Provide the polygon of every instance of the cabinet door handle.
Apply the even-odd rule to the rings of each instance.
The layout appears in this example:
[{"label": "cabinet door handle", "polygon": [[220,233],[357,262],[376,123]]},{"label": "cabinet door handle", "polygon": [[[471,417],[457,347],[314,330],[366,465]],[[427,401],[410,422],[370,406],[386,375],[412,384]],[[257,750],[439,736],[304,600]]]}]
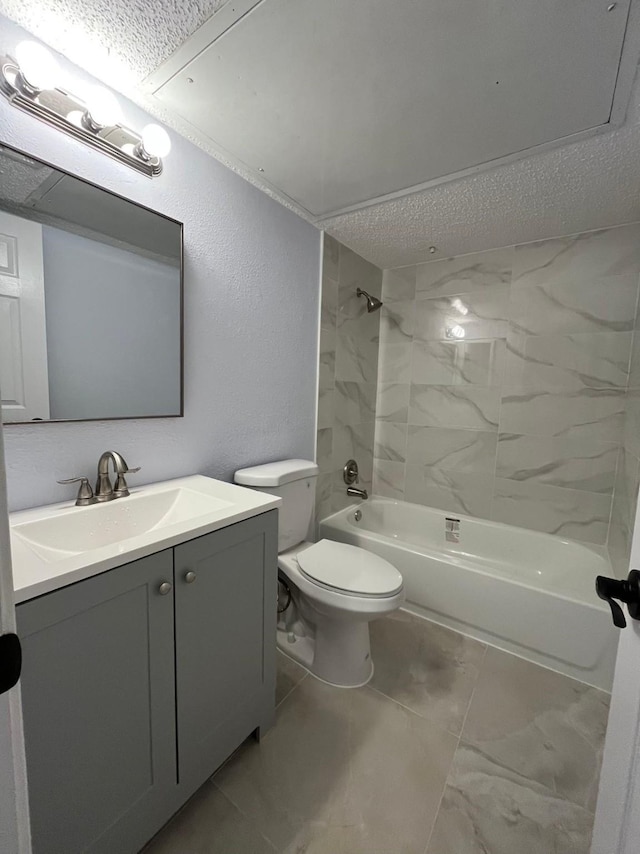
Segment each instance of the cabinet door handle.
[{"label": "cabinet door handle", "polygon": [[159,585],[158,592],[162,595],[166,595],[171,592],[172,588],[171,582],[164,581]]},{"label": "cabinet door handle", "polygon": [[193,583],[196,579],[196,573],[192,571],[187,571],[184,577],[185,581],[189,584]]}]

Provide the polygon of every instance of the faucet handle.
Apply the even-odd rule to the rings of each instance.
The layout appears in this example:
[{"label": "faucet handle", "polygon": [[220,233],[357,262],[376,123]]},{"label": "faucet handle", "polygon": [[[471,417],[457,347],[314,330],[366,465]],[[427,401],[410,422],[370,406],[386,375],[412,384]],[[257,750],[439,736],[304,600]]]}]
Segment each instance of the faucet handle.
[{"label": "faucet handle", "polygon": [[116,482],[113,491],[114,497],[127,497],[130,493],[124,475],[140,471],[141,467],[130,468],[127,466],[123,472],[117,472]]},{"label": "faucet handle", "polygon": [[76,498],[76,506],[85,506],[90,505],[96,502],[92,488],[87,478],[82,476],[60,480],[56,483],[63,484],[67,484],[80,482],[80,486]]}]

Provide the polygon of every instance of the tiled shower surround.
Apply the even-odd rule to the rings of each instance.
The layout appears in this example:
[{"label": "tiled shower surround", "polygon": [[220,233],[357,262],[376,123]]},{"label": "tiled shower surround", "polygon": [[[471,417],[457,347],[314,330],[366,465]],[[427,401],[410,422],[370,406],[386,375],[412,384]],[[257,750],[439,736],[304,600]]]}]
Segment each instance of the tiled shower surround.
[{"label": "tiled shower surround", "polygon": [[325,234],[322,289],[317,451],[320,474],[317,482],[316,517],[322,518],[354,501],[346,495],[346,486],[342,478],[342,470],[348,459],[356,458],[360,469],[360,486],[371,491],[372,485],[380,312],[367,314],[365,298],[357,298],[356,291],[359,286],[372,295],[381,298],[382,271]]},{"label": "tiled shower surround", "polygon": [[601,544],[607,543],[615,484],[610,544],[623,568],[638,485],[640,450],[640,346],[634,348],[625,435],[625,409],[634,334],[640,270],[640,225],[631,225],[490,251],[388,271],[384,275],[376,412],[374,493]]}]

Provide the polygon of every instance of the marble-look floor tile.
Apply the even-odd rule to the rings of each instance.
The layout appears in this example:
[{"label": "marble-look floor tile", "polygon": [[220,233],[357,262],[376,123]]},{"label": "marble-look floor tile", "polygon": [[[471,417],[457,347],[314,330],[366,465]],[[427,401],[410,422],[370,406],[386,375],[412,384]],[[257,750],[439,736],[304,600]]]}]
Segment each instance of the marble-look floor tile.
[{"label": "marble-look floor tile", "polygon": [[277,849],[257,831],[252,821],[240,812],[234,804],[210,782],[206,782],[183,808],[143,850],[143,854],[274,854]]},{"label": "marble-look floor tile", "polygon": [[537,483],[527,483],[496,477],[492,503],[491,518],[496,521],[602,545],[606,542],[611,506],[611,495],[568,489]]},{"label": "marble-look floor tile", "polygon": [[404,462],[399,462],[382,459],[374,459],[373,484],[373,492],[375,495],[400,500],[404,499],[405,470],[405,466]]},{"label": "marble-look floor tile", "polygon": [[462,430],[447,428],[425,427],[410,425],[408,429],[406,457],[409,466],[420,465],[471,473],[491,474],[495,471],[497,440],[497,433],[477,430]]},{"label": "marble-look floor tile", "polygon": [[514,246],[500,249],[490,250],[418,265],[416,269],[416,290],[418,294],[425,296],[453,295],[474,292],[496,285],[508,285],[511,280]]},{"label": "marble-look floor tile", "polygon": [[521,777],[539,783],[555,794],[590,811],[594,811],[608,714],[609,694],[494,648],[489,647],[465,723],[462,737],[464,741],[473,745],[487,758]]},{"label": "marble-look floor tile", "polygon": [[623,389],[584,389],[580,391],[551,392],[519,392],[509,389],[503,392],[500,414],[500,429],[505,432],[544,436],[555,436],[578,439],[618,442],[622,435],[626,396]]},{"label": "marble-look floor tile", "polygon": [[516,246],[513,260],[513,283],[518,286],[531,286],[545,284],[551,281],[580,283],[598,281],[608,277],[628,274],[637,276],[640,272],[640,226],[630,225],[546,240]]},{"label": "marble-look floor tile", "polygon": [[457,752],[426,854],[589,854],[593,815],[581,807],[562,798],[546,787],[531,781],[493,761],[471,746],[461,744]]},{"label": "marble-look floor tile", "polygon": [[485,645],[434,623],[401,611],[370,624],[372,657],[376,668],[370,686],[456,735],[460,734],[486,649]]},{"label": "marble-look floor tile", "polygon": [[213,781],[242,812],[250,815],[256,828],[283,854],[420,854],[424,853],[457,742],[456,737],[368,688],[344,691],[330,687],[310,677],[302,681],[279,708],[276,725],[259,744],[248,742],[218,773]]},{"label": "marble-look floor tile", "polygon": [[276,705],[279,705],[290,693],[307,675],[307,671],[302,667],[279,650],[278,649],[277,654]]},{"label": "marble-look floor tile", "polygon": [[496,475],[501,478],[508,478],[525,483],[537,483],[591,492],[612,493],[615,478],[618,449],[616,444],[596,441],[559,437],[540,437],[506,433],[500,433],[498,441]]},{"label": "marble-look floor tile", "polygon": [[500,406],[500,389],[471,386],[442,386],[413,384],[410,388],[409,413],[409,423],[414,425],[497,431]]},{"label": "marble-look floor tile", "polygon": [[441,297],[415,300],[415,338],[421,340],[458,340],[462,338],[466,341],[479,339],[506,338],[508,331],[509,288],[504,286],[496,286],[477,293],[462,295],[458,297]]},{"label": "marble-look floor tile", "polygon": [[377,420],[376,425],[374,447],[374,457],[377,459],[404,463],[406,457],[407,437],[407,424],[381,420]]}]

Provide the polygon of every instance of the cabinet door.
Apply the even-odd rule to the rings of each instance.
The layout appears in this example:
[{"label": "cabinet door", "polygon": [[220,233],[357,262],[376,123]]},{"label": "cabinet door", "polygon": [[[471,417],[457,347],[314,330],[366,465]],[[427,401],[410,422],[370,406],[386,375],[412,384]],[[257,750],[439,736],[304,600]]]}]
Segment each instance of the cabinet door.
[{"label": "cabinet door", "polygon": [[179,782],[184,795],[188,795],[204,782],[254,729],[269,727],[274,714],[277,556],[277,511],[271,511],[175,548],[176,638],[176,664]]},{"label": "cabinet door", "polygon": [[34,854],[109,854],[135,852],[161,827],[176,806],[175,697],[173,646],[173,595],[158,592],[161,582],[172,582],[173,552],[168,550],[34,599],[17,607],[18,628],[23,646],[22,695]]}]

